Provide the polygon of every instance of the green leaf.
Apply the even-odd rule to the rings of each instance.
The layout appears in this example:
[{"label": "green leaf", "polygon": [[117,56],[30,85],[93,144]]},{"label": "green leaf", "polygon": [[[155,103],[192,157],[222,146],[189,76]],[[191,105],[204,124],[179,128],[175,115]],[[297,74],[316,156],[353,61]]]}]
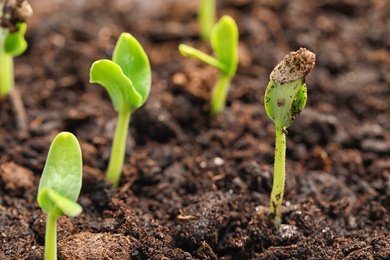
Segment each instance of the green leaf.
[{"label": "green leaf", "polygon": [[138,106],[137,108],[143,104],[146,100],[150,92],[151,84],[151,70],[148,58],[144,50],[141,45],[133,36],[128,33],[122,33],[119,38],[116,44],[114,51],[112,61],[119,65],[123,72],[132,82],[133,86],[142,98],[142,102]]},{"label": "green leaf", "polygon": [[52,203],[56,205],[60,211],[59,210],[59,215],[63,215],[64,214],[70,217],[75,217],[79,215],[82,211],[82,208],[78,203],[63,196],[57,192],[50,188],[45,188],[40,192],[41,200],[42,200],[44,204],[48,204]]},{"label": "green leaf", "polygon": [[211,36],[211,43],[217,59],[224,64],[227,69],[223,71],[228,77],[233,77],[235,73],[237,68],[238,58],[238,28],[233,18],[229,16],[225,15],[218,22],[214,27]]},{"label": "green leaf", "polygon": [[[62,209],[54,202],[51,196],[47,193],[47,189],[51,189],[62,196],[72,201],[76,201],[80,193],[82,181],[82,162],[81,149],[75,136],[68,132],[62,132],[56,136],[51,145],[49,151],[46,163],[40,180],[38,192],[38,203],[44,212],[52,214],[55,213],[62,213]],[[46,199],[49,195],[50,200]]]},{"label": "green leaf", "polygon": [[103,86],[107,91],[112,101],[114,107],[118,112],[122,112],[130,110],[131,112],[135,110],[142,105],[142,97],[137,91],[134,87],[132,82],[123,72],[120,66],[113,62],[109,60],[103,59],[93,63],[90,72],[90,83],[97,83]]},{"label": "green leaf", "polygon": [[18,22],[17,27],[20,29],[17,31],[12,33],[8,33],[5,39],[4,48],[5,52],[10,54],[15,57],[21,55],[27,48],[27,43],[24,37],[27,27],[26,23],[22,22]]},{"label": "green leaf", "polygon": [[192,47],[184,44],[179,44],[179,49],[180,53],[184,56],[196,58],[208,64],[217,68],[221,71],[226,71],[227,67],[217,59]]},{"label": "green leaf", "polygon": [[306,103],[306,86],[303,82],[303,78],[287,83],[282,83],[270,81],[267,87],[264,99],[265,108],[268,116],[275,124],[278,129],[285,128],[289,127],[293,121],[297,117],[304,107]]}]

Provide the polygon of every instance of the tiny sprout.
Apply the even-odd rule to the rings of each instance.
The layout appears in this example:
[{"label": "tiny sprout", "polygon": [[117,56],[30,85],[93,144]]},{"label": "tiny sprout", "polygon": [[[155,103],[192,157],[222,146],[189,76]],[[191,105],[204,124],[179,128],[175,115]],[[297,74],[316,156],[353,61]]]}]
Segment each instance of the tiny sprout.
[{"label": "tiny sprout", "polygon": [[201,38],[205,41],[209,41],[212,30],[213,27],[215,22],[216,6],[215,0],[200,0],[199,4],[198,13],[198,19],[200,27],[200,34]]},{"label": "tiny sprout", "polygon": [[274,122],[276,135],[274,170],[274,179],[273,186],[270,198],[270,202],[269,213],[275,225],[278,226],[281,224],[281,208],[283,197],[285,181],[285,167],[286,145],[286,137],[287,129],[291,124],[299,115],[305,107],[307,98],[307,91],[305,82],[305,78],[311,71],[315,64],[315,54],[309,51],[304,48],[300,48],[297,52],[292,52],[285,56],[281,63],[280,62],[270,74],[270,81],[267,87],[264,99],[265,109],[270,119]]},{"label": "tiny sprout", "polygon": [[104,59],[96,61],[92,64],[90,71],[90,82],[100,84],[107,90],[116,111],[118,112],[119,116],[107,171],[107,179],[116,187],[118,187],[125,155],[125,147],[128,129],[131,113],[143,105],[149,95],[151,84],[151,70],[148,58],[141,45],[133,36],[128,33],[122,33],[117,42],[114,51],[112,60]]},{"label": "tiny sprout", "polygon": [[64,215],[72,217],[78,216],[82,212],[82,208],[76,201],[80,193],[82,182],[82,158],[80,146],[76,138],[73,134],[66,132],[62,132],[55,137],[50,147],[46,163],[40,180],[37,199],[40,207],[47,215],[45,242],[45,258],[50,260],[57,259],[57,243],[56,226],[58,217]]},{"label": "tiny sprout", "polygon": [[182,54],[182,55],[196,58],[220,70],[220,75],[213,90],[210,103],[211,109],[211,114],[214,115],[222,112],[225,106],[226,98],[231,79],[235,74],[237,68],[238,58],[238,28],[233,18],[229,16],[224,15],[213,28],[211,35],[211,44],[215,54],[215,58],[194,48],[184,44],[179,44],[179,50]]},{"label": "tiny sprout", "polygon": [[22,54],[27,48],[27,43],[24,37],[27,26],[24,19],[32,14],[32,10],[28,2],[23,0],[19,1],[12,1],[0,0],[0,97],[8,94],[14,85],[13,64],[13,58]]}]

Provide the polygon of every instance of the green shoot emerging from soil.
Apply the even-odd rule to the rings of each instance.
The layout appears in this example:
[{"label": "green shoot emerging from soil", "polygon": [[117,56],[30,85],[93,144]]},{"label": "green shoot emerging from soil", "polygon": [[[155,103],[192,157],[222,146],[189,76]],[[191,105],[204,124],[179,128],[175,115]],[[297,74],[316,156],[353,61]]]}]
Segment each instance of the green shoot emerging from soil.
[{"label": "green shoot emerging from soil", "polygon": [[292,52],[285,56],[282,62],[277,65],[270,75],[270,81],[266,90],[264,103],[266,112],[270,119],[274,122],[275,126],[276,136],[273,186],[270,199],[269,213],[275,225],[278,226],[281,224],[281,208],[283,197],[285,181],[285,167],[286,145],[286,137],[287,129],[291,124],[299,115],[305,107],[307,98],[307,91],[305,82],[305,78],[311,71],[315,64],[315,54],[301,47],[298,51]]},{"label": "green shoot emerging from soil", "polygon": [[45,259],[50,260],[57,259],[57,241],[56,226],[58,217],[64,215],[72,217],[78,216],[82,212],[82,208],[76,201],[80,193],[82,182],[82,157],[80,147],[76,138],[73,134],[66,132],[62,132],[56,136],[51,145],[43,172],[40,180],[37,199],[39,205],[47,215],[45,242]]},{"label": "green shoot emerging from soil", "polygon": [[32,10],[27,1],[5,0],[0,0],[0,97],[7,95],[14,85],[13,64],[13,58],[22,54],[27,49],[27,43],[24,38],[27,26],[24,21],[26,17],[31,16]]},{"label": "green shoot emerging from soil", "polygon": [[226,98],[231,79],[235,74],[237,68],[238,58],[238,29],[234,19],[229,16],[223,16],[213,28],[211,35],[211,44],[216,57],[213,57],[194,48],[184,44],[179,44],[179,51],[185,56],[193,57],[219,69],[220,75],[215,86],[214,87],[211,98],[211,116],[222,112],[225,106]]},{"label": "green shoot emerging from soil", "polygon": [[119,116],[114,139],[107,172],[107,178],[116,188],[119,184],[120,178],[125,155],[125,147],[130,117],[131,113],[143,105],[149,95],[151,84],[151,70],[148,58],[139,42],[131,35],[127,33],[122,33],[117,42],[113,54],[112,61],[107,59],[99,60],[93,63],[90,72],[90,83],[98,83],[106,89]]},{"label": "green shoot emerging from soil", "polygon": [[209,41],[212,30],[213,27],[215,22],[216,6],[215,0],[200,0],[199,4],[198,13],[198,19],[200,27],[200,34],[201,38],[205,41]]}]

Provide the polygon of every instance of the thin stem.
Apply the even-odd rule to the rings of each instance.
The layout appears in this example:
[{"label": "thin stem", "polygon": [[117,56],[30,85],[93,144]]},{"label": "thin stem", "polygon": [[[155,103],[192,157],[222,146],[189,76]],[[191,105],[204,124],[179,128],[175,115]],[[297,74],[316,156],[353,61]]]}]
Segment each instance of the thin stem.
[{"label": "thin stem", "polygon": [[28,129],[26,112],[23,101],[22,97],[19,90],[15,87],[14,89],[13,87],[9,93],[9,96],[12,103],[12,107],[15,115],[16,115],[16,120],[18,132],[20,138],[27,138],[29,134],[28,133]]},{"label": "thin stem", "polygon": [[216,85],[214,87],[211,98],[211,115],[214,115],[219,113],[223,111],[225,107],[226,99],[230,83],[231,78],[223,74],[221,74],[221,75],[217,81]]},{"label": "thin stem", "polygon": [[210,39],[211,32],[215,22],[215,11],[216,7],[215,0],[202,0],[200,1],[199,12],[199,18],[198,16],[200,27],[200,33],[202,40],[207,41]]},{"label": "thin stem", "polygon": [[281,209],[284,191],[285,181],[285,168],[286,146],[286,141],[285,128],[276,128],[275,160],[274,163],[274,175],[273,186],[271,194],[270,201],[269,213],[276,227],[281,224],[281,216],[282,211]]},{"label": "thin stem", "polygon": [[8,54],[4,50],[5,39],[8,33],[8,30],[0,27],[0,96],[4,96],[9,93],[14,84],[13,69],[13,59],[12,55]]},{"label": "thin stem", "polygon": [[56,260],[57,258],[57,229],[56,231],[57,220],[58,216],[55,214],[48,214],[47,219],[46,225],[45,244],[45,260]]},{"label": "thin stem", "polygon": [[110,159],[107,171],[107,179],[114,184],[114,187],[118,187],[123,165],[125,154],[126,141],[131,112],[130,111],[120,112],[119,115],[117,125],[113,142],[113,145],[110,157]]}]

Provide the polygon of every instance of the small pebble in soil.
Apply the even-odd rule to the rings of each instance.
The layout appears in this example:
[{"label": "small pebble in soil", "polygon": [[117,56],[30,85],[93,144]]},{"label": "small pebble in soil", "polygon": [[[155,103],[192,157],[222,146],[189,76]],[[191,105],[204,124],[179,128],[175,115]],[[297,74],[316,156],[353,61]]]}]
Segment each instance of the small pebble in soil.
[{"label": "small pebble in soil", "polygon": [[101,225],[104,230],[109,231],[115,230],[120,224],[115,218],[106,218],[105,220],[104,218]]},{"label": "small pebble in soil", "polygon": [[297,242],[299,238],[299,233],[296,226],[285,224],[281,224],[278,228],[278,236],[277,234],[278,240],[279,238],[278,244],[289,245],[287,244],[292,244]]},{"label": "small pebble in soil", "polygon": [[216,166],[220,166],[224,165],[224,160],[223,159],[219,157],[215,157],[214,160],[214,165]]},{"label": "small pebble in soil", "polygon": [[387,153],[387,155],[390,151],[390,141],[385,140],[371,139],[366,139],[361,141],[361,146],[364,151],[378,153]]}]

